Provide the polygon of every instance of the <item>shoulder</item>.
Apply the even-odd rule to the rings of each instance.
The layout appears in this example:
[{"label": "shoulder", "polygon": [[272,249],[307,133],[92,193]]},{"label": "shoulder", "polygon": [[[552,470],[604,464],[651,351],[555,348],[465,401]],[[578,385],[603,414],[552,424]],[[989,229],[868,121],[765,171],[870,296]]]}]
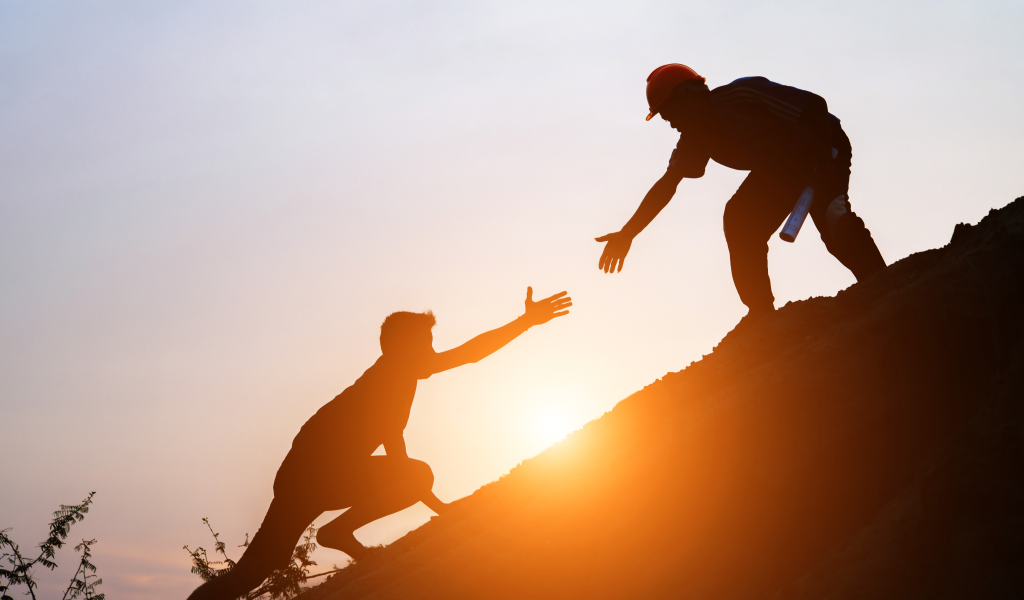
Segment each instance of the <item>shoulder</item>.
[{"label": "shoulder", "polygon": [[390,378],[400,378],[415,377],[416,367],[413,361],[407,360],[400,356],[382,355],[369,371],[373,370],[376,376],[380,376]]},{"label": "shoulder", "polygon": [[741,78],[712,90],[712,101],[720,107],[734,108],[746,105],[757,105],[764,106],[777,117],[786,120],[796,121],[809,101],[817,96],[808,91],[774,82],[764,77],[756,76]]},{"label": "shoulder", "polygon": [[773,83],[765,77],[759,76],[750,76],[736,79],[727,84],[713,88],[713,92],[731,89],[735,87],[763,85],[765,83]]},{"label": "shoulder", "polygon": [[713,93],[721,93],[739,89],[747,89],[768,92],[784,92],[790,90],[802,93],[810,93],[804,90],[775,82],[763,76],[751,76],[739,78],[727,84],[717,87],[712,90]]},{"label": "shoulder", "polygon": [[323,406],[318,413],[327,410],[336,409],[341,406],[364,395],[367,388],[372,388],[382,374],[381,360],[379,359],[370,367],[355,381],[330,401]]}]

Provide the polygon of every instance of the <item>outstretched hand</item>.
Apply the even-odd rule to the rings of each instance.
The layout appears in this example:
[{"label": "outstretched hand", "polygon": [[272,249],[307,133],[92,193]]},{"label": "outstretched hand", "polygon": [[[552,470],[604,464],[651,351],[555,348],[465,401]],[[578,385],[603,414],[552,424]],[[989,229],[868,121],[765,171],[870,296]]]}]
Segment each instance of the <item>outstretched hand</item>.
[{"label": "outstretched hand", "polygon": [[525,303],[525,309],[523,317],[530,326],[543,324],[555,318],[568,314],[568,309],[572,304],[571,297],[567,296],[567,292],[563,291],[541,300],[533,301],[532,296],[533,292],[532,287],[528,287]]},{"label": "outstretched hand", "polygon": [[620,231],[595,238],[599,242],[607,242],[600,259],[598,267],[606,273],[620,272],[623,266],[625,257],[628,254],[633,237]]}]

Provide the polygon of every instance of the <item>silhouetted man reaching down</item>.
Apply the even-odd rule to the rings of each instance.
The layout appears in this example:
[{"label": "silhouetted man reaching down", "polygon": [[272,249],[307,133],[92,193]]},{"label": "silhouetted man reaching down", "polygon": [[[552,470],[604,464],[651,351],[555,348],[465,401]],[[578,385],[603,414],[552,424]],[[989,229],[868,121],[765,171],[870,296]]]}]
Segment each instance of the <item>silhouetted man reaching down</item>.
[{"label": "silhouetted man reaching down", "polygon": [[829,113],[825,99],[810,92],[772,82],[762,77],[746,77],[709,91],[704,78],[685,65],[671,64],[657,68],[648,78],[647,93],[650,110],[647,120],[658,114],[681,134],[665,174],[654,184],[631,219],[621,230],[595,239],[606,244],[598,266],[606,272],[620,271],[632,241],[671,200],[681,179],[702,177],[709,160],[750,173],[725,207],[724,226],[735,286],[752,319],[775,311],[767,261],[768,241],[793,209],[803,188],[809,184],[816,190],[810,215],[827,249],[861,281],[887,266],[862,220],[853,213],[848,197],[852,147],[837,118]]},{"label": "silhouetted man reaching down", "polygon": [[[484,359],[529,329],[568,313],[571,302],[565,291],[536,302],[532,300],[532,288],[528,288],[524,314],[506,325],[480,335],[454,349],[438,353],[433,350],[431,330],[436,321],[431,313],[396,312],[387,317],[381,327],[381,357],[352,385],[316,413],[303,425],[278,471],[274,484],[274,498],[261,526],[235,567],[229,572],[206,583],[195,590],[189,599],[233,599],[256,588],[272,571],[285,565],[305,528],[324,511],[349,509],[318,531],[318,544],[339,550],[358,560],[368,550],[355,539],[353,531],[375,520],[404,509],[420,501],[439,514],[447,507],[432,493],[433,473],[426,463],[408,457],[403,432],[407,424],[418,381],[437,373]],[[382,444],[387,456],[370,456]]]}]

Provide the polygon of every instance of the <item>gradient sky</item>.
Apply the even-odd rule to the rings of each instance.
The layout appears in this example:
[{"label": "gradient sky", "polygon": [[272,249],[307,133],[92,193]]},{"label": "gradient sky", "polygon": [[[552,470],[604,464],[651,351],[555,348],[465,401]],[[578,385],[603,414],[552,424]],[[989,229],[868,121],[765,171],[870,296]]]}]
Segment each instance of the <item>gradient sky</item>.
[{"label": "gradient sky", "polygon": [[[1024,2],[746,2],[717,0],[694,2],[22,2],[0,1],[0,432],[4,451],[0,522],[26,548],[42,540],[51,511],[96,489],[95,507],[71,538],[96,537],[95,560],[110,598],[183,597],[198,583],[182,545],[210,545],[201,517],[209,517],[231,549],[255,531],[270,500],[273,476],[302,422],[359,376],[378,357],[378,325],[390,311],[432,309],[438,317],[435,348],[445,349],[518,316],[527,284],[543,295],[567,288],[576,301],[572,315],[531,331],[490,359],[423,381],[406,434],[410,455],[432,464],[442,500],[464,497],[655,379],[707,354],[745,312],[732,286],[721,222],[723,206],[745,174],[712,164],[702,180],[684,181],[675,200],[635,243],[621,275],[607,277],[596,269],[601,247],[592,237],[619,229],[666,166],[677,135],[662,121],[645,122],[644,78],[660,63],[687,62],[716,86],[758,74],[823,95],[854,143],[851,199],[889,262],[947,242],[957,221],[973,222],[1024,193]],[[808,227],[793,246],[774,239],[770,259],[777,303],[835,293],[854,282]],[[422,505],[359,530],[363,543],[387,543],[430,517]],[[76,556],[66,547],[47,586],[70,579]],[[346,561],[340,552],[319,550],[320,570]]]}]

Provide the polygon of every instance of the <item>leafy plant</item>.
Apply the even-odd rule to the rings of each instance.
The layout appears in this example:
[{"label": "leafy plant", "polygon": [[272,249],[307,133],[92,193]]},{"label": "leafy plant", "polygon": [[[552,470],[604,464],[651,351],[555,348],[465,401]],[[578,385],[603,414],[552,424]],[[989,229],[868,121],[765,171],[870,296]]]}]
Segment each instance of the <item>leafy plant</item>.
[{"label": "leafy plant", "polygon": [[[74,550],[81,552],[82,556],[77,570],[63,596],[62,600],[78,598],[80,596],[87,599],[103,600],[106,595],[96,593],[94,587],[102,583],[102,579],[95,576],[96,568],[91,562],[91,552],[90,547],[98,541],[96,539],[84,540]],[[90,578],[95,580],[90,583]]]},{"label": "leafy plant", "polygon": [[[223,556],[224,561],[210,561],[205,549],[199,546],[193,552],[186,544],[183,548],[191,555],[193,564],[191,572],[200,576],[203,581],[209,581],[217,576],[228,572],[235,566],[235,562],[227,556],[225,544],[219,540],[219,534],[214,532],[208,519],[204,517],[202,521],[208,528],[215,541],[214,549]],[[242,546],[248,546],[248,534],[246,534],[246,542]]]},{"label": "leafy plant", "polygon": [[[301,586],[310,576],[308,572],[310,567],[318,564],[310,558],[316,548],[315,537],[317,529],[310,526],[300,542],[294,549],[288,565],[271,573],[262,585],[245,596],[246,600],[266,599],[277,600],[290,598],[301,593]],[[191,556],[193,565],[191,571],[205,581],[209,581],[228,572],[235,567],[236,562],[228,557],[225,544],[219,540],[219,534],[214,531],[208,519],[202,518],[214,539],[214,551],[220,554],[223,560],[211,561],[206,550],[201,547],[191,550],[187,545],[183,547]],[[247,547],[249,542],[247,533],[246,540],[240,547]],[[329,573],[322,573],[311,577],[316,577]]]},{"label": "leafy plant", "polygon": [[[61,505],[59,510],[53,512],[54,517],[49,526],[49,536],[39,545],[40,553],[33,559],[29,560],[21,551],[19,545],[8,536],[9,528],[0,532],[0,600],[13,600],[8,594],[12,586],[25,586],[28,590],[27,595],[36,600],[35,590],[38,586],[33,570],[38,564],[52,571],[58,566],[54,560],[57,550],[63,547],[73,524],[83,521],[96,492],[92,492],[78,505]],[[96,568],[92,563],[91,547],[97,540],[84,540],[74,548],[76,552],[81,552],[82,556],[77,569],[63,596],[65,600],[81,597],[92,600],[104,600],[104,594],[95,592],[95,587],[103,582],[95,574]]]}]

